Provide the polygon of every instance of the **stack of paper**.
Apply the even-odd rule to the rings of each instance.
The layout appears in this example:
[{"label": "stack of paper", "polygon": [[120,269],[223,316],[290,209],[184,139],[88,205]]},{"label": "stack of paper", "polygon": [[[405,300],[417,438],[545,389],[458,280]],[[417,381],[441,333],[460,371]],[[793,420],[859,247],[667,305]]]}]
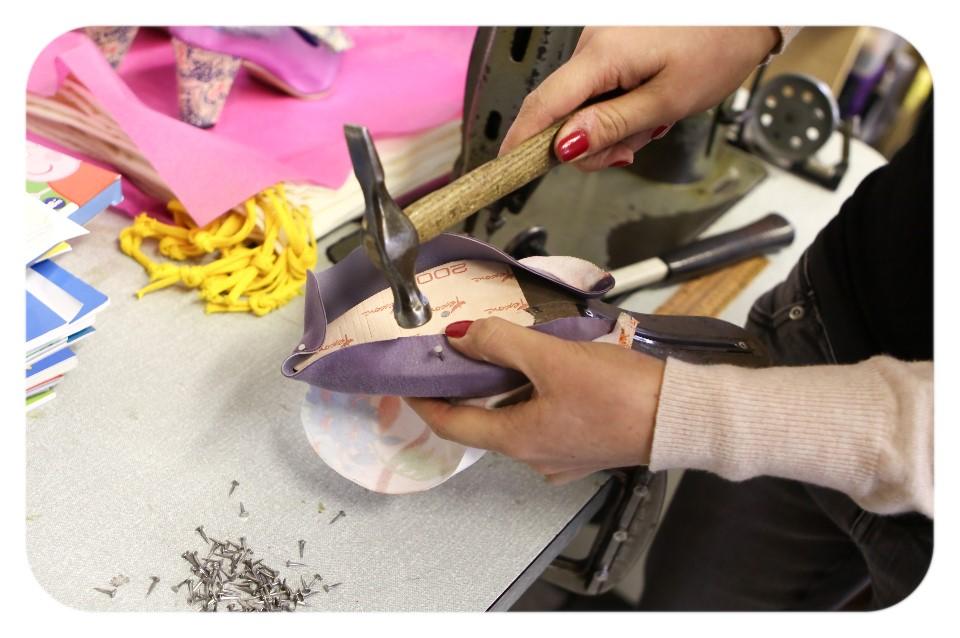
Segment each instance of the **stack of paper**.
[{"label": "stack of paper", "polygon": [[39,145],[27,142],[27,191],[24,202],[26,237],[26,407],[28,412],[55,397],[54,388],[78,363],[71,346],[95,331],[93,325],[96,314],[109,303],[107,297],[51,260],[71,249],[67,241],[88,233],[82,225],[106,207],[117,203],[121,200],[119,176]]}]

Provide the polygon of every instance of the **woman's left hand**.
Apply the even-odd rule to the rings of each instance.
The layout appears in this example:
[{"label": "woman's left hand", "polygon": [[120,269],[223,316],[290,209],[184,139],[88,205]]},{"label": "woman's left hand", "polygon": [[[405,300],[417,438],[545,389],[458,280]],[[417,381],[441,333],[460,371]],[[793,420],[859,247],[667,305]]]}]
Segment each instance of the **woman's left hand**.
[{"label": "woman's left hand", "polygon": [[603,469],[648,464],[664,364],[661,360],[611,344],[570,341],[547,335],[495,317],[473,321],[460,339],[448,326],[449,345],[466,356],[521,371],[534,385],[531,399],[506,407],[489,410],[477,407],[455,406],[441,400],[407,398],[407,402],[439,436],[472,447],[494,450],[523,462],[555,483],[565,483]]}]

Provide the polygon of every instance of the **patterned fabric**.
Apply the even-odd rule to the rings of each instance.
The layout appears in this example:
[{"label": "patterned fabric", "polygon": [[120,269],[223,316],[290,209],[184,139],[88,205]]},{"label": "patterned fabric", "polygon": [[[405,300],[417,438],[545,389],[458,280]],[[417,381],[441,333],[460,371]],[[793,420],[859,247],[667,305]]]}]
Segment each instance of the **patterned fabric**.
[{"label": "patterned fabric", "polygon": [[92,39],[114,69],[119,65],[133,41],[138,31],[138,27],[88,27],[83,30]]},{"label": "patterned fabric", "polygon": [[455,474],[471,465],[483,455],[483,450],[472,449],[436,436],[400,397],[344,394],[311,387],[301,407],[301,418],[307,438],[312,448],[328,466],[347,479],[374,492],[397,494],[423,491],[439,485]]},{"label": "patterned fabric", "polygon": [[196,48],[177,39],[173,39],[178,83],[178,95],[181,120],[202,128],[209,128],[215,123],[219,116],[242,62],[239,58]]}]

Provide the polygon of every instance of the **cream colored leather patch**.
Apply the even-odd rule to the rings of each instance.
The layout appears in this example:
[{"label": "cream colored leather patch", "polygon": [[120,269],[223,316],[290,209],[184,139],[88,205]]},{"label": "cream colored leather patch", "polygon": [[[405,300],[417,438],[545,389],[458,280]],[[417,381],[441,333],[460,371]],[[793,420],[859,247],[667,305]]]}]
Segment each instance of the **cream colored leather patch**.
[{"label": "cream colored leather patch", "polygon": [[522,326],[530,326],[534,322],[532,315],[524,310],[529,306],[509,265],[490,261],[459,260],[446,263],[421,272],[416,277],[421,290],[429,299],[433,313],[431,320],[424,325],[413,329],[403,329],[398,326],[393,314],[392,292],[388,289],[378,292],[328,324],[324,342],[314,354],[294,368],[299,371],[327,354],[349,346],[404,337],[442,334],[447,325],[456,321],[471,320],[494,316],[505,319]]},{"label": "cream colored leather patch", "polygon": [[610,343],[626,349],[631,349],[633,345],[633,340],[638,323],[637,319],[625,312],[621,312],[618,316],[617,321],[610,333],[609,333],[593,340],[598,343]]}]

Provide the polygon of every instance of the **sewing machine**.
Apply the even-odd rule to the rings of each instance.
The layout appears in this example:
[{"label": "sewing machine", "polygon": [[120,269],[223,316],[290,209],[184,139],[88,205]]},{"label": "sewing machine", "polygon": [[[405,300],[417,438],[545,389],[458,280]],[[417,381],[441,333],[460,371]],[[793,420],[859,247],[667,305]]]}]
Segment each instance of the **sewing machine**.
[{"label": "sewing machine", "polygon": [[[844,127],[842,160],[832,167],[810,161],[838,126],[836,103],[824,85],[803,76],[781,76],[764,85],[762,68],[755,75],[746,102],[735,106],[733,98],[710,111],[676,122],[667,136],[640,150],[631,166],[586,174],[564,164],[491,203],[452,229],[480,237],[518,258],[552,253],[581,257],[611,269],[622,269],[690,242],[766,178],[768,171],[760,155],[809,180],[834,190],[845,173],[849,155],[849,129]],[[570,57],[582,30],[575,27],[485,27],[478,30],[471,55],[465,94],[461,152],[451,179],[465,176],[497,159],[499,148],[526,95]],[[610,493],[591,527],[596,532],[586,554],[578,558],[560,557],[546,569],[545,579],[577,594],[600,594],[612,588],[633,567],[652,539],[664,500],[665,477],[639,468],[611,472]],[[359,232],[333,245],[330,256],[336,260],[359,242]],[[355,154],[363,166],[357,174],[363,184],[373,145],[368,141]],[[791,234],[769,244],[777,248],[793,239]],[[374,208],[380,210],[385,204],[374,196]],[[381,237],[372,244],[387,244]]]}]

